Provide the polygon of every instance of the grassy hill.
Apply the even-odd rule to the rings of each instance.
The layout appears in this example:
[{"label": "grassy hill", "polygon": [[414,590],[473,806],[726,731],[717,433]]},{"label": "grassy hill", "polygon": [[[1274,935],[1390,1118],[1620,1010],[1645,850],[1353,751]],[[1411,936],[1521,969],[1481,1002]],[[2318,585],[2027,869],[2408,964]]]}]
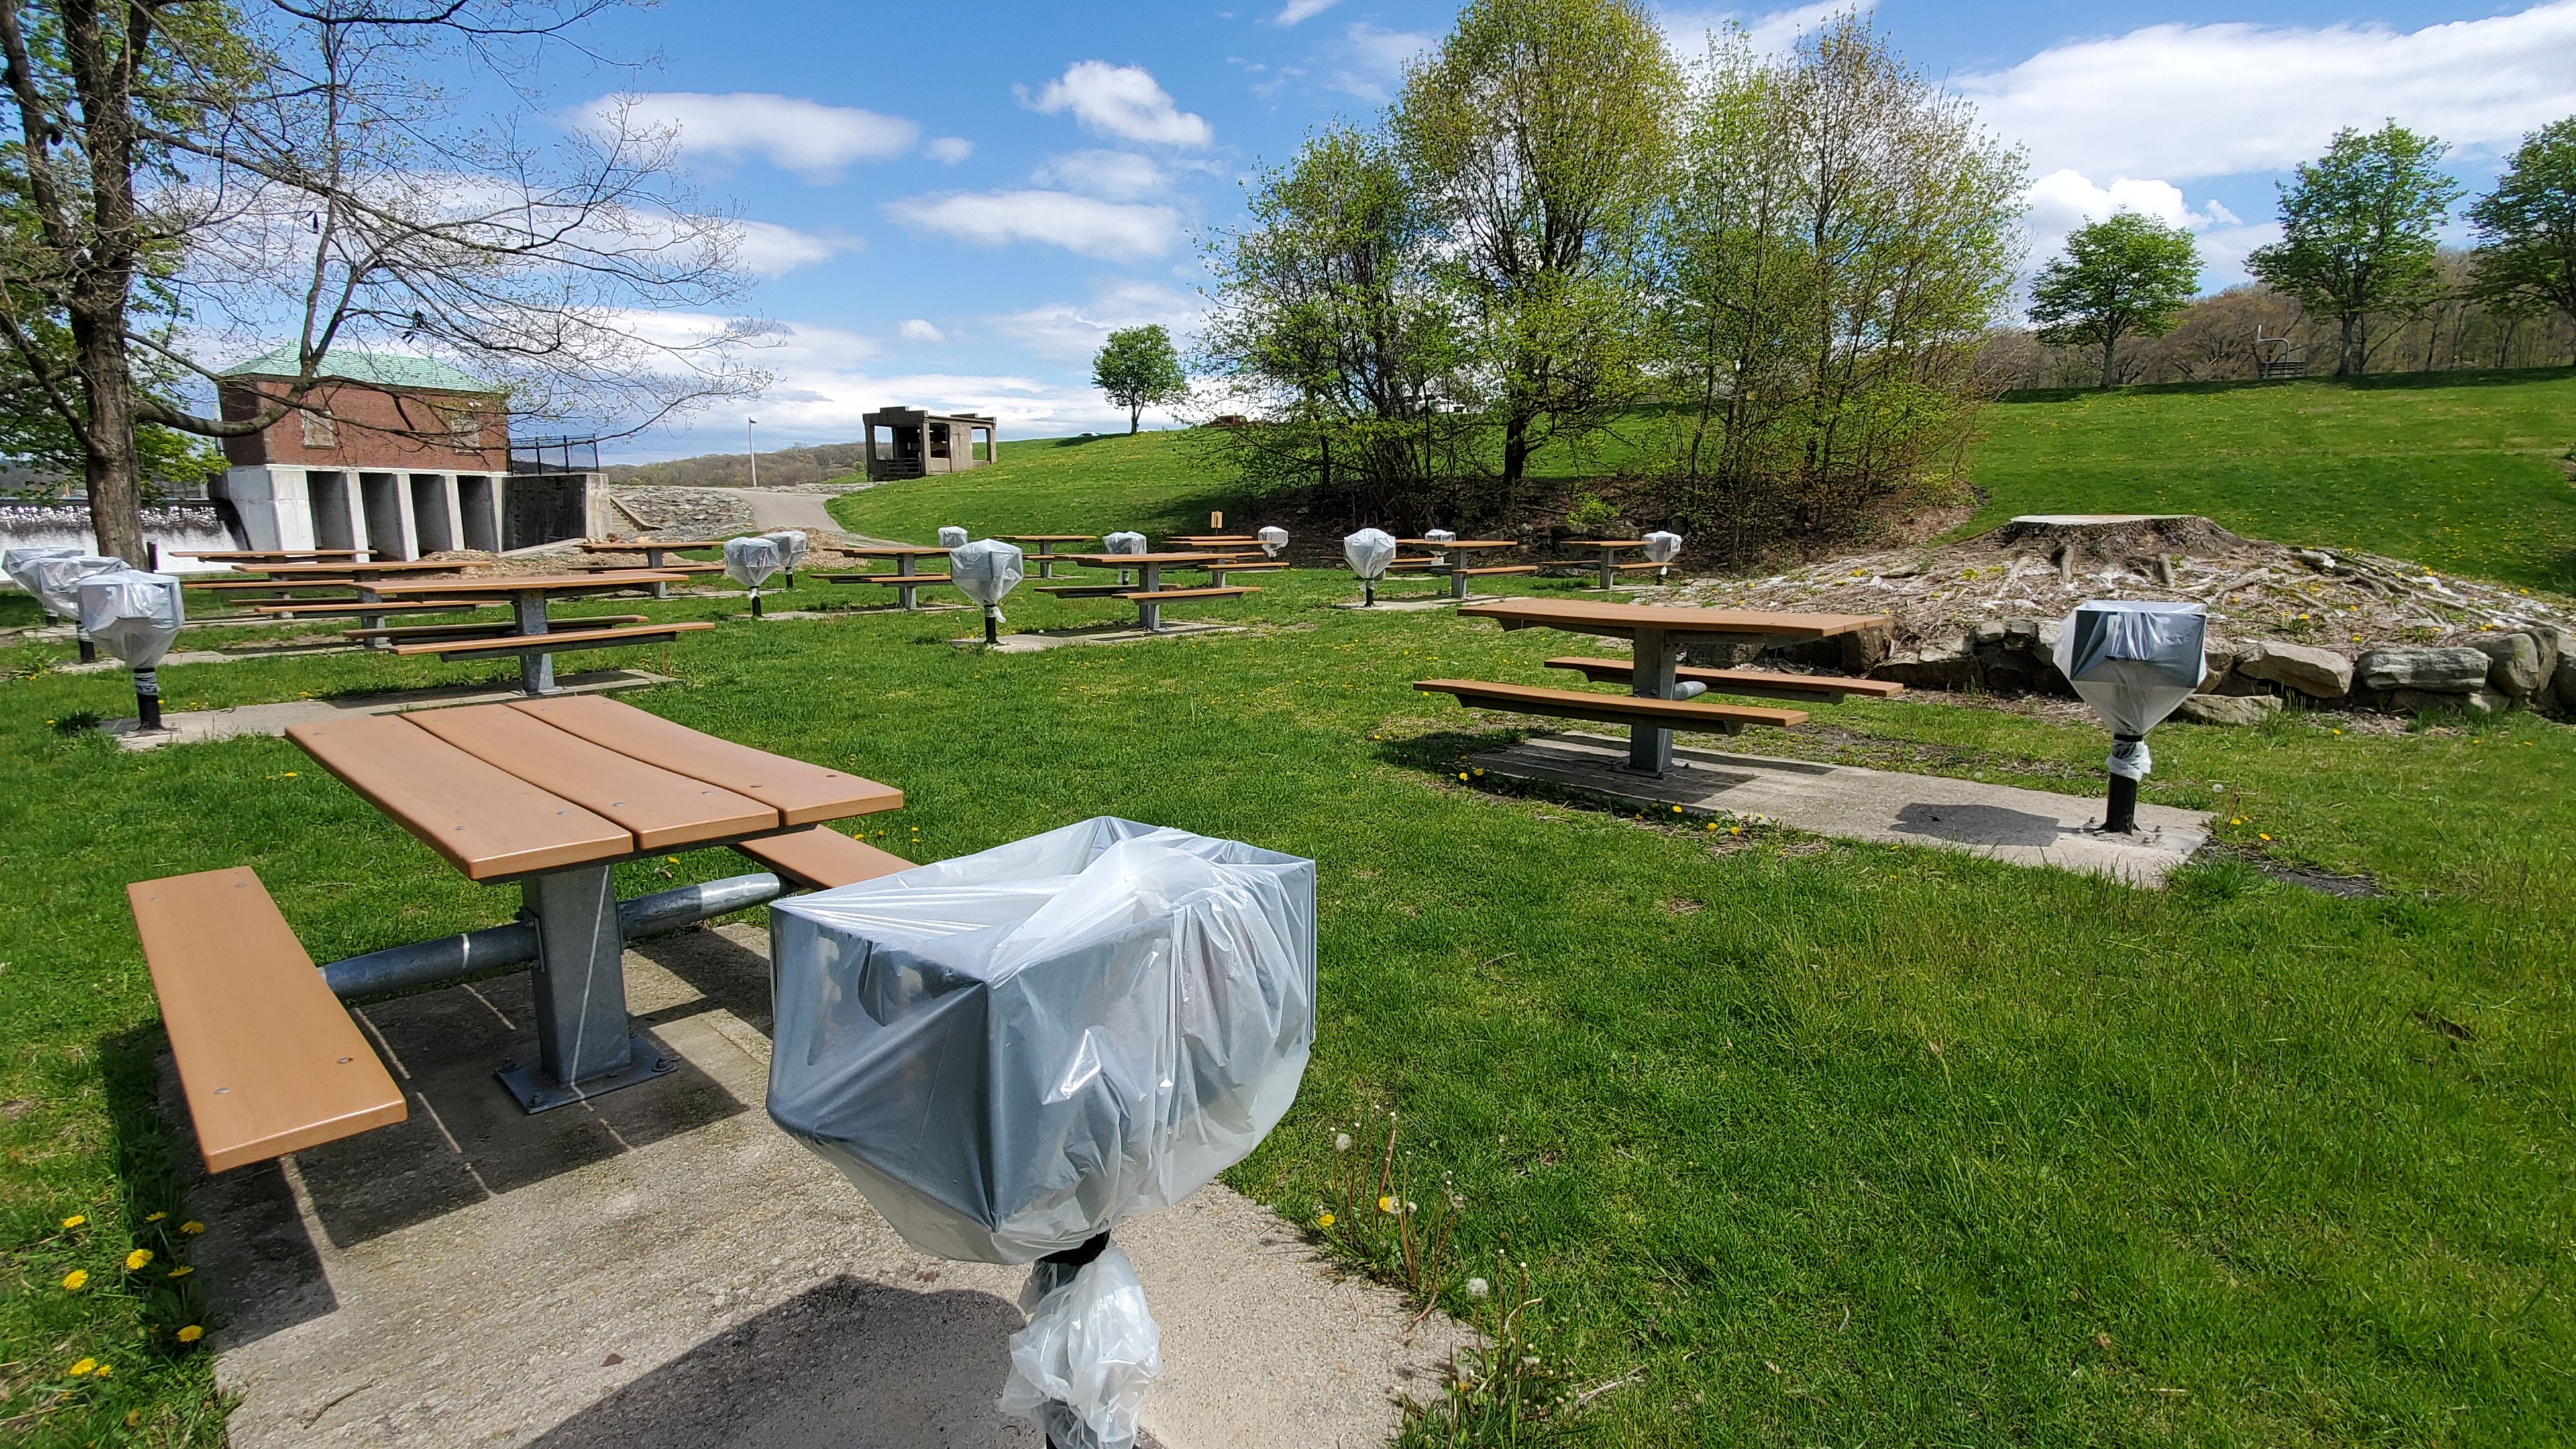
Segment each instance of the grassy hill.
[{"label": "grassy hill", "polygon": [[[1966,530],[1978,532],[2016,514],[2038,512],[2197,512],[2255,537],[2392,554],[2451,571],[2576,594],[2576,496],[2567,461],[2576,444],[2576,372],[2438,374],[2363,380],[2197,385],[2019,395],[1986,413],[1986,437],[1970,457],[1970,476],[1985,498]],[[1141,530],[1149,534],[1204,529],[1209,509],[1224,509],[1235,526],[1256,523],[1250,502],[1196,461],[1179,433],[1005,442],[998,465],[971,473],[890,485],[838,500],[833,508],[848,526],[873,535],[925,539],[945,523],[993,533]]]}]

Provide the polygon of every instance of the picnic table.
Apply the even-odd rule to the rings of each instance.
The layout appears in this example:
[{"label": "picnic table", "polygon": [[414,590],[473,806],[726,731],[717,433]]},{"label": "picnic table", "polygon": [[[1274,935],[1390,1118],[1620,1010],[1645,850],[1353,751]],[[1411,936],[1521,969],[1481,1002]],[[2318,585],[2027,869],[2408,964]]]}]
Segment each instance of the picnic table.
[{"label": "picnic table", "polygon": [[169,551],[173,557],[240,564],[303,562],[338,558],[358,561],[369,556],[369,551],[357,549],[303,549],[299,550],[223,550]]},{"label": "picnic table", "polygon": [[[672,561],[665,557],[672,552],[721,548],[721,541],[703,540],[645,540],[621,541],[613,540],[585,540],[580,547],[587,553],[644,553],[647,568],[659,570],[671,566]],[[650,592],[653,598],[667,600],[669,584],[665,582],[653,585]],[[700,572],[702,567],[683,571]]]},{"label": "picnic table", "polygon": [[547,614],[550,600],[647,586],[686,577],[666,570],[599,570],[572,574],[483,577],[379,585],[378,592],[387,598],[431,603],[469,598],[506,598],[514,615],[509,630],[473,638],[429,640],[391,645],[397,655],[434,654],[448,660],[516,655],[522,691],[533,696],[556,695],[553,654],[573,650],[665,641],[681,633],[713,629],[707,621],[666,622],[629,627],[592,627],[555,631]]},{"label": "picnic table", "polygon": [[1569,549],[1594,551],[1597,555],[1598,587],[1608,593],[1613,587],[1616,572],[1664,566],[1652,564],[1620,564],[1615,559],[1619,552],[1647,547],[1645,539],[1631,540],[1566,540],[1563,546]]},{"label": "picnic table", "polygon": [[[309,616],[356,617],[363,630],[381,631],[386,614],[419,611],[417,607],[392,609],[368,606],[380,604],[382,582],[410,575],[457,573],[461,566],[453,562],[392,560],[375,562],[352,560],[344,562],[307,561],[246,563],[240,566],[243,572],[260,576],[254,579],[183,579],[183,586],[213,592],[246,594],[236,602],[250,603],[256,612],[284,619]],[[286,591],[349,590],[349,598],[296,599]],[[249,598],[245,591],[274,587],[279,593]],[[380,639],[370,638],[370,647],[382,647]]]},{"label": "picnic table", "polygon": [[1462,600],[1467,597],[1468,581],[1473,578],[1533,574],[1540,570],[1537,564],[1499,565],[1471,567],[1463,563],[1451,563],[1438,556],[1450,552],[1470,554],[1521,547],[1515,540],[1462,540],[1398,539],[1399,545],[1423,547],[1436,551],[1428,566],[1445,569],[1450,579],[1452,598]]},{"label": "picnic table", "polygon": [[484,956],[456,937],[334,963],[322,973],[341,997],[365,996],[479,973],[511,959],[500,933],[533,931],[533,965],[538,1060],[503,1066],[500,1077],[528,1111],[541,1111],[651,1079],[671,1066],[628,1020],[621,956],[628,935],[756,905],[781,893],[777,875],[760,872],[620,904],[611,872],[618,861],[688,849],[731,845],[759,858],[764,838],[791,839],[828,821],[899,808],[902,792],[867,779],[711,737],[603,696],[568,697],[361,717],[291,726],[287,738],[473,882],[521,886],[528,923],[484,933]]},{"label": "picnic table", "polygon": [[1088,541],[1097,535],[1003,535],[1005,542],[1036,546],[1032,557],[1036,560],[1039,578],[1050,579],[1054,577],[1053,566],[1057,559],[1052,546],[1059,543],[1076,543]]},{"label": "picnic table", "polygon": [[1219,574],[1240,555],[1212,555],[1206,552],[1168,551],[1133,554],[1116,553],[1067,555],[1070,561],[1095,567],[1137,571],[1141,587],[1131,588],[1127,585],[1083,584],[1051,587],[1040,590],[1061,598],[1118,597],[1138,604],[1140,629],[1158,632],[1162,627],[1160,608],[1164,602],[1181,599],[1236,597],[1256,591],[1252,586],[1227,586],[1220,583],[1203,588],[1163,589],[1160,571],[1166,567],[1217,567]]},{"label": "picnic table", "polygon": [[[1629,770],[1660,777],[1671,768],[1672,733],[1676,727],[1730,733],[1755,724],[1785,727],[1807,719],[1802,711],[1695,703],[1676,697],[1681,646],[1687,639],[1712,638],[1771,644],[1837,637],[1887,623],[1886,616],[1642,606],[1595,600],[1527,599],[1467,605],[1460,616],[1495,619],[1506,631],[1535,627],[1632,640],[1633,652],[1627,668],[1632,698],[1491,682],[1452,680],[1417,681],[1417,689],[1522,712],[1627,724],[1630,730]],[[1559,667],[1601,666],[1584,671],[1600,678],[1616,668],[1617,661],[1550,661]],[[1859,691],[1836,688],[1836,681],[1822,681],[1817,694],[1876,692],[1863,680]],[[1765,676],[1794,685],[1802,676]],[[1726,689],[1725,681],[1700,680],[1713,688]]]},{"label": "picnic table", "polygon": [[947,554],[952,550],[938,545],[882,545],[844,548],[843,552],[865,558],[889,558],[895,561],[895,572],[891,574],[871,573],[826,574],[821,576],[826,582],[876,585],[896,588],[899,608],[910,611],[919,609],[918,590],[926,586],[948,585],[953,582],[949,573],[925,574],[916,571],[915,560],[922,557]]}]

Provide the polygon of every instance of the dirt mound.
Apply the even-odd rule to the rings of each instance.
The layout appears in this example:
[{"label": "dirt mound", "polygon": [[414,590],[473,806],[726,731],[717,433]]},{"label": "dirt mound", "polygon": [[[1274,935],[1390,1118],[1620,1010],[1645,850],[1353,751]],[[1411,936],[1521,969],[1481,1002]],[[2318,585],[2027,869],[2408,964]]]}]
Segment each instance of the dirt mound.
[{"label": "dirt mound", "polygon": [[1888,614],[1894,651],[1946,645],[2002,620],[2059,620],[2089,598],[2195,601],[2208,607],[2214,635],[2234,644],[2268,640],[2319,646],[2350,654],[2381,646],[2448,644],[2497,630],[2576,625],[2576,611],[2564,601],[2489,582],[2441,576],[2418,565],[2373,555],[2298,548],[2234,535],[2205,517],[2037,516],[2017,519],[1985,535],[1935,548],[1902,548],[1851,556],[1758,580],[1698,579],[1656,592],[1659,601],[1715,607]]}]

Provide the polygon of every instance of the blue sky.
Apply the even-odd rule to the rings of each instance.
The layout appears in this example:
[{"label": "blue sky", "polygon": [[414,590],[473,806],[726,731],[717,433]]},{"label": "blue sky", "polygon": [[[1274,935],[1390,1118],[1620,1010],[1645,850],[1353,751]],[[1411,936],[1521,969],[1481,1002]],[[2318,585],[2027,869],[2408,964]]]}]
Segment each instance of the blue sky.
[{"label": "blue sky", "polygon": [[[757,403],[713,409],[623,445],[628,460],[741,447],[745,416],[759,417],[762,447],[855,439],[861,412],[890,403],[999,412],[1005,437],[1058,434],[1124,423],[1087,385],[1088,357],[1109,328],[1157,320],[1185,333],[1199,308],[1196,237],[1240,214],[1240,180],[1255,163],[1283,160],[1315,125],[1374,114],[1395,87],[1403,63],[1447,28],[1456,7],[1371,0],[1269,0],[1260,6],[739,4],[670,0],[657,9],[613,16],[588,32],[598,51],[655,62],[623,76],[555,70],[553,90],[568,117],[621,88],[678,131],[693,181],[747,222],[745,257],[760,277],[744,307],[777,325],[778,344],[757,359],[778,381]],[[2013,0],[1883,0],[1874,17],[1912,62],[1976,100],[1990,126],[2031,150],[2034,259],[2082,219],[2125,204],[2189,225],[2203,236],[2209,286],[2241,279],[2241,255],[2268,237],[2276,180],[2341,126],[2395,118],[2451,140],[2462,179],[2481,186],[2523,130],[2576,111],[2576,0],[2487,6],[2384,2],[2365,9],[2292,0],[2074,5]],[[1688,54],[1711,23],[1733,18],[1777,46],[1836,6],[1765,10],[1674,6],[1658,12]]]}]

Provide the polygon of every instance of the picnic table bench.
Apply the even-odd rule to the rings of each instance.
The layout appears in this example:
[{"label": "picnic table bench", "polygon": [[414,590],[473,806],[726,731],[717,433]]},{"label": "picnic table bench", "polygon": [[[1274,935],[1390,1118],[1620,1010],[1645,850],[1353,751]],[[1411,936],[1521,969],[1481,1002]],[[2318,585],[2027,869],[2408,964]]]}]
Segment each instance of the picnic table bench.
[{"label": "picnic table bench", "polygon": [[1472,579],[1537,574],[1543,566],[1536,564],[1493,565],[1474,566],[1461,562],[1452,562],[1441,556],[1451,552],[1466,554],[1518,548],[1523,545],[1513,540],[1459,540],[1399,539],[1399,545],[1425,547],[1435,551],[1435,558],[1425,561],[1413,561],[1416,568],[1444,571],[1450,582],[1450,598],[1463,601],[1468,598],[1469,583]]},{"label": "picnic table bench", "polygon": [[917,571],[916,560],[923,557],[948,554],[951,550],[937,545],[882,545],[845,548],[844,552],[863,558],[888,558],[894,561],[895,571],[891,574],[872,572],[828,574],[819,575],[825,582],[882,586],[896,588],[899,609],[910,611],[919,609],[918,591],[921,587],[950,585],[954,582],[948,573],[926,574]]},{"label": "picnic table bench", "polygon": [[[1840,676],[1802,675],[1771,671],[1676,666],[1676,681],[1703,683],[1712,693],[1799,699],[1825,699],[1834,703],[1848,697],[1887,699],[1905,692],[1901,683]],[[1629,681],[1633,674],[1634,661],[1612,658],[1560,657],[1546,660],[1543,667],[1578,671],[1594,682],[1612,683]]]},{"label": "picnic table bench", "polygon": [[233,563],[275,563],[339,559],[360,560],[370,556],[369,550],[351,549],[244,550],[170,550],[173,557]]},{"label": "picnic table bench", "polygon": [[556,694],[553,657],[558,652],[668,641],[679,634],[713,629],[709,621],[662,622],[630,627],[579,627],[557,630],[547,615],[550,599],[641,587],[682,577],[666,570],[605,570],[571,574],[504,576],[384,585],[381,594],[432,604],[468,597],[500,596],[513,607],[512,627],[504,634],[392,645],[396,655],[433,654],[446,659],[475,659],[514,655],[519,660],[521,689],[532,696]]},{"label": "picnic table bench", "polygon": [[1590,562],[1559,560],[1545,566],[1586,568],[1596,572],[1599,588],[1606,592],[1613,589],[1616,574],[1625,572],[1668,569],[1670,565],[1651,562],[1618,562],[1616,553],[1649,546],[1644,539],[1630,540],[1565,540],[1562,546],[1569,549],[1594,551],[1598,558]]},{"label": "picnic table bench", "polygon": [[[643,553],[646,568],[692,574],[723,573],[722,564],[666,557],[674,552],[722,547],[721,541],[701,540],[644,540],[622,541],[613,540],[584,540],[580,547],[584,553]],[[668,599],[668,581],[651,585],[651,598]]]},{"label": "picnic table bench", "polygon": [[1048,579],[1055,577],[1053,567],[1057,559],[1052,546],[1059,543],[1074,543],[1087,542],[1097,535],[1010,535],[1002,537],[1008,542],[1035,546],[1033,557],[1037,565],[1037,578]]},{"label": "picnic table bench", "polygon": [[[607,698],[585,696],[355,718],[291,727],[288,738],[472,881],[521,886],[524,919],[478,932],[381,950],[316,969],[255,874],[244,867],[132,884],[127,889],[208,1169],[217,1172],[404,1119],[404,1099],[341,1003],[522,966],[533,973],[538,1058],[497,1074],[526,1110],[539,1112],[653,1079],[672,1064],[626,1017],[621,955],[627,938],[755,905],[780,894],[782,874],[808,886],[839,884],[909,868],[902,859],[833,831],[823,822],[900,807],[900,790],[708,736]],[[711,845],[728,845],[771,869],[618,902],[611,871],[619,860]]]},{"label": "picnic table bench", "polygon": [[[1468,605],[1460,610],[1462,617],[1492,618],[1508,630],[1537,627],[1632,640],[1634,654],[1624,666],[1632,697],[1495,682],[1441,679],[1415,682],[1418,690],[1451,694],[1462,702],[1521,712],[1628,725],[1630,732],[1629,770],[1659,777],[1671,769],[1672,732],[1677,728],[1731,734],[1751,725],[1785,727],[1806,721],[1806,712],[1697,702],[1677,687],[1686,682],[1717,688],[1712,680],[1682,680],[1678,656],[1682,640],[1693,637],[1804,643],[1886,624],[1886,616],[1654,607],[1593,600],[1527,599]],[[1597,678],[1618,679],[1619,660],[1567,659],[1553,662]],[[1752,675],[1755,682],[1794,676],[1764,676],[1758,671],[1691,671],[1698,674]],[[1875,687],[1845,688],[1840,693],[1875,693]]]},{"label": "picnic table bench", "polygon": [[1203,553],[1166,551],[1158,553],[1069,555],[1071,561],[1102,568],[1133,569],[1139,574],[1142,588],[1093,584],[1045,587],[1039,591],[1066,598],[1116,597],[1139,605],[1139,628],[1151,632],[1162,630],[1161,605],[1168,601],[1242,596],[1259,590],[1253,586],[1214,585],[1200,588],[1166,589],[1161,584],[1161,570],[1166,567],[1203,568],[1222,561]]}]

